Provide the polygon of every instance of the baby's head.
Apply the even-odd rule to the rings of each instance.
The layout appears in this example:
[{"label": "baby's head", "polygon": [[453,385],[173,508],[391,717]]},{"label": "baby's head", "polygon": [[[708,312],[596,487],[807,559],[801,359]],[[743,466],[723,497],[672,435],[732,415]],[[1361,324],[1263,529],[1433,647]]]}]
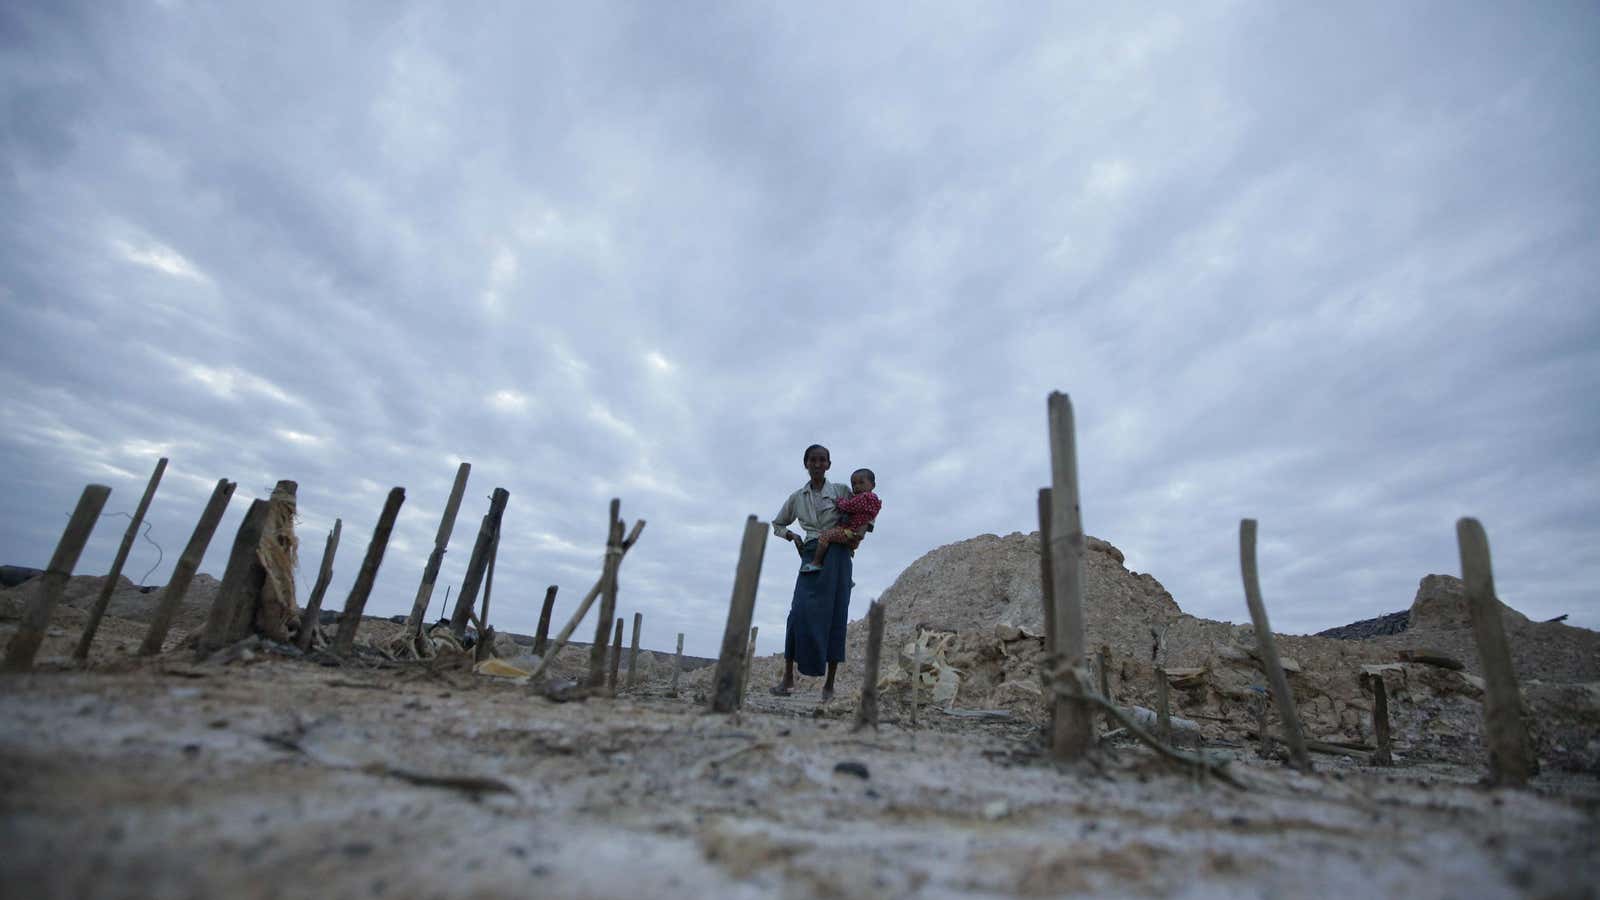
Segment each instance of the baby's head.
[{"label": "baby's head", "polygon": [[875,476],[871,469],[861,468],[854,471],[851,476],[851,486],[854,494],[859,494],[875,490]]}]

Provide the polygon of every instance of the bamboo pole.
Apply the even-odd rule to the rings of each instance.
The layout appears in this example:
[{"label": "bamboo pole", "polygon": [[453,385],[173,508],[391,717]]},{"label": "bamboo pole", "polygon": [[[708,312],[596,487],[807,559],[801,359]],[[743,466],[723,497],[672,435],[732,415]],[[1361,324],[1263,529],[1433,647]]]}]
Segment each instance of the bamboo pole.
[{"label": "bamboo pole", "polygon": [[878,687],[882,640],[884,631],[884,604],[874,600],[868,611],[868,639],[865,654],[862,690],[853,731],[860,731],[870,726],[876,731],[878,724]]},{"label": "bamboo pole", "polygon": [[682,671],[683,651],[684,633],[677,633],[675,664],[674,662],[671,684],[671,693],[674,697],[678,696],[680,676]]},{"label": "bamboo pole", "polygon": [[1256,553],[1257,522],[1253,519],[1242,519],[1240,529],[1241,568],[1247,602],[1256,634],[1260,658],[1280,716],[1284,739],[1289,749],[1291,765],[1300,771],[1310,773],[1312,767],[1293,696],[1279,656],[1259,586]]},{"label": "bamboo pole", "polygon": [[341,614],[332,651],[339,656],[346,656],[351,653],[366,603],[372,589],[397,517],[405,498],[404,487],[393,487],[389,493],[371,539],[364,559]]},{"label": "bamboo pole", "polygon": [[54,608],[64,592],[71,574],[111,492],[111,488],[103,485],[90,484],[84,488],[37,588],[29,599],[17,629],[7,646],[3,670],[13,672],[30,670],[48,628]]},{"label": "bamboo pole", "polygon": [[196,648],[196,657],[203,657],[224,646],[227,642],[242,594],[258,595],[265,577],[265,571],[259,564],[257,555],[269,505],[268,500],[254,499],[245,514],[234,539],[224,573]]},{"label": "bamboo pole", "polygon": [[558,589],[558,585],[549,585],[547,589],[541,611],[532,652],[534,655],[543,656],[548,640],[549,626]]},{"label": "bamboo pole", "polygon": [[1512,661],[1493,580],[1490,552],[1486,534],[1480,522],[1472,518],[1463,518],[1457,521],[1457,535],[1472,632],[1482,662],[1485,685],[1484,710],[1485,734],[1489,755],[1489,777],[1492,784],[1521,787],[1538,771],[1524,720],[1524,712],[1518,681]]},{"label": "bamboo pole", "polygon": [[[1053,391],[1048,398],[1050,453],[1052,474],[1051,514],[1049,547],[1054,611],[1054,652],[1051,666],[1058,672],[1062,669],[1081,670],[1085,664],[1085,643],[1083,602],[1085,538],[1082,527],[1079,500],[1073,412],[1069,396]],[[1068,761],[1088,756],[1093,742],[1093,708],[1086,702],[1058,689],[1055,695],[1052,746],[1055,756]]]},{"label": "bamboo pole", "polygon": [[310,596],[301,617],[301,626],[297,641],[298,648],[303,652],[310,652],[314,634],[319,625],[320,613],[325,593],[331,581],[333,563],[340,539],[343,520],[336,518],[334,526],[327,537],[318,575]]},{"label": "bamboo pole", "polygon": [[509,491],[498,487],[492,491],[490,508],[483,518],[480,528],[462,583],[451,619],[451,630],[459,638],[464,637],[467,625],[477,601],[477,595],[484,577],[493,540],[499,529],[501,520],[509,498]]},{"label": "bamboo pole", "polygon": [[[548,647],[546,652],[530,678],[530,686],[537,685],[541,676],[568,642],[571,636],[588,612],[601,592],[606,576],[603,574],[585,596],[572,616]],[[638,539],[645,525],[645,520],[637,520],[628,536],[622,543],[620,560]]]},{"label": "bamboo pole", "polygon": [[220,478],[187,544],[181,555],[158,602],[138,653],[142,656],[156,655],[161,652],[173,618],[180,607],[236,488],[236,483]]},{"label": "bamboo pole", "polygon": [[427,562],[410,612],[405,625],[406,633],[416,638],[420,637],[437,579],[454,527],[471,469],[470,463],[462,462],[459,466],[435,539],[434,546]]},{"label": "bamboo pole", "polygon": [[764,526],[753,514],[746,521],[721,650],[714,678],[710,706],[712,712],[733,713],[738,707],[739,681],[748,647],[746,633],[751,624],[765,544]]},{"label": "bamboo pole", "polygon": [[623,640],[624,628],[624,619],[618,616],[615,620],[614,636],[609,659],[609,668],[607,684],[608,691],[614,694],[617,688],[618,678]]},{"label": "bamboo pole", "polygon": [[633,620],[627,687],[631,689],[637,684],[638,673],[637,668],[640,645],[640,636],[642,621],[642,613],[635,611]]},{"label": "bamboo pole", "polygon": [[480,632],[489,626],[489,610],[493,578],[497,556],[500,533],[497,526],[490,547],[486,574],[483,591],[483,599],[480,613],[478,617]]},{"label": "bamboo pole", "polygon": [[610,501],[607,531],[607,541],[602,573],[600,606],[594,638],[590,650],[588,686],[593,689],[599,689],[605,685],[607,645],[615,613],[618,573],[621,556],[621,534],[620,499],[614,498]]},{"label": "bamboo pole", "polygon": [[126,531],[105,581],[92,606],[73,657],[79,664],[86,661],[95,635],[137,536],[138,530],[151,503],[169,460],[161,456]]},{"label": "bamboo pole", "polygon": [[748,692],[748,687],[755,656],[757,637],[759,632],[759,626],[751,628],[741,681],[738,704],[738,708],[742,709],[745,698]]}]

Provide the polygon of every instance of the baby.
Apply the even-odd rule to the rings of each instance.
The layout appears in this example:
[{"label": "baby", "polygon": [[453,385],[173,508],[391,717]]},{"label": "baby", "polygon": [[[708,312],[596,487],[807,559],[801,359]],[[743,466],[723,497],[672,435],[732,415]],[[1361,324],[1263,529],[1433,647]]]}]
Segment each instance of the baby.
[{"label": "baby", "polygon": [[831,543],[845,543],[853,546],[858,543],[881,509],[881,501],[874,492],[876,475],[869,469],[861,468],[851,474],[852,496],[835,501],[835,508],[841,513],[843,520],[840,525],[822,531],[818,538],[818,546],[812,561],[802,566],[801,573],[821,571],[823,567],[822,562]]}]

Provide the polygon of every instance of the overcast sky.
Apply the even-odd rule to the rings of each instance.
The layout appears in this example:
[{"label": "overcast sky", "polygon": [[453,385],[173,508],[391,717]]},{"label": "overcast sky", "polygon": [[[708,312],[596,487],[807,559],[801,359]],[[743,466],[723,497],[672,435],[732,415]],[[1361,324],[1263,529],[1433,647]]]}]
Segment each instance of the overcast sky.
[{"label": "overcast sky", "polygon": [[[870,465],[885,507],[858,559],[852,619],[922,553],[979,534],[1035,530],[1035,489],[1047,483],[1046,394],[1066,390],[1076,406],[1084,521],[1196,615],[1247,622],[1238,569],[1238,519],[1260,519],[1262,586],[1277,630],[1311,631],[1407,607],[1423,574],[1459,572],[1454,520],[1475,514],[1489,532],[1500,596],[1529,615],[1600,627],[1600,9],[1591,3],[1172,4],[631,4],[189,3],[0,3],[0,423],[0,562],[43,566],[84,483],[113,486],[108,512],[132,510],[158,455],[173,460],[148,518],[166,557],[148,579],[163,584],[217,478],[240,484],[203,569],[219,575],[243,510],[282,477],[299,481],[302,591],[308,590],[332,519],[345,522],[329,607],[342,606],[389,487],[408,492],[368,613],[407,611],[459,460],[475,467],[440,587],[458,586],[490,490],[510,490],[493,607],[500,628],[532,632],[545,584],[560,584],[559,624],[599,573],[608,498],[650,525],[623,567],[619,615],[645,614],[645,646],[712,654],[719,645],[744,516],[768,518],[805,478],[800,455],[814,440],[832,447],[836,480]],[[762,653],[780,649],[796,557],[770,539],[756,614]],[[97,529],[77,571],[104,573],[127,522],[111,516]],[[157,560],[141,542],[126,570],[137,581]]]}]

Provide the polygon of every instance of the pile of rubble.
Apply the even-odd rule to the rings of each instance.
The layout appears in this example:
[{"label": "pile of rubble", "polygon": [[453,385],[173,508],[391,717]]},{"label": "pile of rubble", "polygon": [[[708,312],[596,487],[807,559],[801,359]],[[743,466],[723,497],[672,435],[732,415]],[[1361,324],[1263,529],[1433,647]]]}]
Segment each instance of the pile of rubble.
[{"label": "pile of rubble", "polygon": [[[915,645],[925,648],[920,671],[921,700],[967,708],[1003,709],[1024,718],[1041,721],[1044,711],[1038,665],[1044,649],[1038,534],[984,535],[933,550],[909,566],[880,599],[888,605],[883,682],[889,696],[909,682]],[[1307,731],[1316,740],[1359,748],[1372,742],[1372,697],[1362,676],[1384,678],[1398,753],[1404,758],[1470,763],[1481,761],[1482,686],[1460,580],[1432,574],[1423,579],[1404,630],[1362,641],[1280,634],[1278,646]],[[1208,742],[1242,744],[1255,738],[1262,708],[1275,724],[1252,627],[1187,616],[1154,577],[1127,570],[1122,553],[1105,541],[1089,538],[1085,564],[1085,619],[1090,661],[1107,658],[1106,682],[1117,703],[1150,707],[1155,703],[1157,665],[1166,671],[1175,714],[1194,720]],[[1600,633],[1556,623],[1536,623],[1502,604],[1503,615],[1542,761],[1550,767],[1600,772]],[[850,624],[850,661],[861,660],[867,635],[864,620]]]}]

